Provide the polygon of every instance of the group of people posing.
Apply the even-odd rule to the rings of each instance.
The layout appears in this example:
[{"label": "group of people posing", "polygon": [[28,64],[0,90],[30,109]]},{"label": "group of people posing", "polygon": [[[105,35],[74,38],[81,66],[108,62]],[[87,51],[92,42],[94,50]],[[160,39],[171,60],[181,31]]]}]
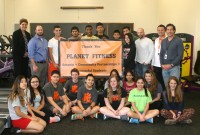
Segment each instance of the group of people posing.
[{"label": "group of people posing", "polygon": [[[175,36],[176,27],[172,24],[165,26],[160,24],[157,28],[159,37],[155,41],[155,45],[150,38],[145,37],[145,33],[143,28],[137,29],[137,37],[131,32],[129,27],[123,27],[123,33],[124,35],[122,39],[123,47],[123,64],[124,78],[122,79],[117,70],[113,68],[108,79],[103,85],[104,89],[103,93],[98,93],[96,89],[95,79],[93,75],[89,74],[83,79],[79,79],[79,71],[75,68],[71,70],[71,78],[65,83],[66,80],[60,77],[58,61],[59,57],[58,50],[58,42],[61,38],[61,28],[58,26],[53,27],[54,37],[48,41],[43,37],[43,29],[41,25],[36,26],[35,35],[32,39],[30,35],[26,30],[28,23],[27,19],[20,19],[20,29],[13,33],[13,52],[14,68],[16,79],[13,85],[11,94],[8,99],[8,105],[13,127],[17,128],[16,132],[31,133],[38,133],[43,131],[47,123],[57,122],[64,117],[71,111],[71,120],[84,119],[84,117],[98,118],[100,115],[105,120],[110,118],[114,118],[129,121],[129,123],[137,123],[144,122],[153,123],[153,118],[159,114],[165,118],[165,124],[170,125],[178,123],[192,123],[191,117],[194,113],[194,109],[184,109],[183,96],[179,80],[180,76],[180,65],[183,54],[183,44],[180,38]],[[105,40],[109,38],[104,33],[104,28],[102,23],[97,23],[96,28],[97,32],[95,36],[92,33],[92,26],[88,24],[85,28],[85,35],[79,36],[79,30],[76,26],[72,27],[71,32],[72,36],[69,40],[92,39],[100,39]],[[119,40],[120,36],[119,30],[115,30],[113,34],[114,40]],[[29,61],[30,61],[31,75],[28,74]],[[49,70],[49,79],[47,76]]]},{"label": "group of people posing", "polygon": [[[15,81],[8,99],[8,107],[13,127],[16,129],[16,133],[37,133],[42,132],[48,123],[59,122],[63,117],[67,116],[70,111],[72,111],[71,120],[78,120],[76,119],[84,120],[84,117],[99,118],[100,115],[103,120],[114,118],[127,121],[130,123],[134,123],[138,124],[141,122],[153,123],[153,117],[158,116],[159,114],[165,118],[165,124],[170,125],[178,123],[185,123],[189,124],[192,123],[191,117],[194,113],[194,109],[184,109],[183,97],[183,93],[178,79],[173,76],[168,80],[167,87],[167,91],[163,91],[161,84],[157,80],[153,70],[146,70],[144,77],[139,77],[135,78],[134,74],[131,70],[126,72],[124,79],[120,78],[118,71],[114,69],[110,72],[110,76],[105,85],[106,88],[103,93],[98,93],[95,87],[93,74],[89,74],[83,79],[79,79],[79,70],[75,68],[71,70],[71,79],[67,80],[64,86],[59,82],[60,74],[57,70],[52,71],[51,76],[51,81],[45,84],[43,88],[40,85],[40,79],[34,75],[30,78],[28,83],[26,77],[19,75]],[[105,105],[103,106],[97,101],[98,95],[103,95]]]}]

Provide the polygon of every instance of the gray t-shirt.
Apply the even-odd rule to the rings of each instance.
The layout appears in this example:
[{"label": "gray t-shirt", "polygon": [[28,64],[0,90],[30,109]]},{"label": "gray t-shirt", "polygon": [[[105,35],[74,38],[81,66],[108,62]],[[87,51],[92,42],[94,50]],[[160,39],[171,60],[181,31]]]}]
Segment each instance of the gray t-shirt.
[{"label": "gray t-shirt", "polygon": [[[62,99],[63,94],[64,96],[64,91],[63,87],[61,83],[58,83],[56,89],[51,82],[47,83],[43,88],[43,89],[45,93],[46,97],[52,97],[55,103],[56,102],[57,103],[61,101]],[[48,101],[47,99],[47,104],[45,105],[50,106],[51,106],[49,102]]]},{"label": "gray t-shirt", "polygon": [[71,79],[67,81],[65,85],[66,86],[64,86],[67,91],[66,90],[68,98],[72,101],[76,99],[77,99],[78,88],[79,88],[83,85],[85,84],[83,82],[80,78],[77,83],[75,83],[71,80],[73,79]]},{"label": "gray t-shirt", "polygon": [[85,85],[83,85],[78,89],[77,100],[82,101],[80,102],[84,105],[82,106],[89,105],[93,102],[96,102],[97,100],[97,92],[96,88],[92,87],[92,89],[90,90],[87,89]]}]

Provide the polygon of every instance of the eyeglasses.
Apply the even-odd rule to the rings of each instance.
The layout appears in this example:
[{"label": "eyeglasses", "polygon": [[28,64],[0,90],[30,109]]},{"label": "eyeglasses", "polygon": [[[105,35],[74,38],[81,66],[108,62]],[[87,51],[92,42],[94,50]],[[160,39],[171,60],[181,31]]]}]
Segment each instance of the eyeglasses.
[{"label": "eyeglasses", "polygon": [[34,82],[30,82],[33,83],[39,83],[39,81],[32,81]]}]

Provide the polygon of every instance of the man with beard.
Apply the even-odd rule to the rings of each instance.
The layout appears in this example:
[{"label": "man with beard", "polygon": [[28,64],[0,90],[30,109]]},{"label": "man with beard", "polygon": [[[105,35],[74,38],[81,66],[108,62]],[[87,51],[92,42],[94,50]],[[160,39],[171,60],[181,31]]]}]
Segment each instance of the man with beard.
[{"label": "man with beard", "polygon": [[41,25],[37,25],[35,31],[36,34],[35,35],[30,41],[28,44],[28,55],[31,62],[31,74],[33,75],[37,75],[39,77],[42,88],[47,81],[47,74],[48,68],[47,70],[48,53],[48,41],[44,38],[43,33],[43,27]]}]

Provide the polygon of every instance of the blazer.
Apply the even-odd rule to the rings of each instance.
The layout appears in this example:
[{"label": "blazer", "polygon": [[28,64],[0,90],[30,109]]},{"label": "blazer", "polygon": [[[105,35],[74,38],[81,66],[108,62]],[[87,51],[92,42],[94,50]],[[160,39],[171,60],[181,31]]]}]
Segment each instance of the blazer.
[{"label": "blazer", "polygon": [[[13,31],[12,43],[13,51],[12,51],[13,53],[13,57],[14,59],[19,58],[23,58],[25,51],[25,42],[21,29],[16,30],[14,33]],[[26,30],[25,32],[26,36],[28,41],[30,41],[31,37],[30,32],[29,34]]]}]

